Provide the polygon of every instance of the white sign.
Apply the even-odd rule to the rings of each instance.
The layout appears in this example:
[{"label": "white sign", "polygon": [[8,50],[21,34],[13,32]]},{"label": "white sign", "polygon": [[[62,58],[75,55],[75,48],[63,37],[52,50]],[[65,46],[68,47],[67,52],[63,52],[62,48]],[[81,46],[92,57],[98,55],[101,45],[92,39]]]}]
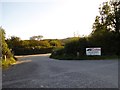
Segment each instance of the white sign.
[{"label": "white sign", "polygon": [[101,48],[86,48],[86,55],[101,55]]}]

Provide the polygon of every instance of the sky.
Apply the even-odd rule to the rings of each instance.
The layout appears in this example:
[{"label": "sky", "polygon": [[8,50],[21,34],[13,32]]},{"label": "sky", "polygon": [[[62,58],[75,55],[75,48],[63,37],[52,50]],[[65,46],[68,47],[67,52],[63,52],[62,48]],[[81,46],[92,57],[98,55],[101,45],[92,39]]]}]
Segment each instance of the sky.
[{"label": "sky", "polygon": [[5,29],[6,33],[6,37],[8,38],[12,36],[16,36],[19,37],[24,40],[27,39],[28,39],[32,36],[37,35],[41,35],[45,38],[43,39],[61,39],[71,37],[73,37],[75,33],[76,37],[78,35],[82,36],[85,35],[85,36],[90,34],[92,31],[92,26],[94,22],[96,15],[100,14],[99,13],[99,9],[98,9],[100,5],[101,4],[105,1],[108,1],[106,0],[22,0],[1,0],[0,3],[0,22],[0,26]]}]

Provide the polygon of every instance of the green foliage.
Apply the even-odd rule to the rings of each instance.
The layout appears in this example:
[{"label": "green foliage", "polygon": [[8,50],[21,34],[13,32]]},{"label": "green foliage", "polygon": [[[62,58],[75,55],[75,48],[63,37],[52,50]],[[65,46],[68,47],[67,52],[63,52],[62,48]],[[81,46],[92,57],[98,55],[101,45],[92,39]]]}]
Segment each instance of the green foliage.
[{"label": "green foliage", "polygon": [[[7,44],[5,40],[5,32],[3,28],[1,26],[0,28],[0,40],[1,38],[0,44],[0,48],[2,55],[0,57],[1,61],[0,62],[2,64],[3,68],[6,67],[7,67],[12,64],[16,62],[14,58],[13,59],[13,54],[12,54],[10,49],[9,49]],[[6,57],[6,58],[3,57],[7,56]]]},{"label": "green foliage", "polygon": [[13,57],[13,56],[9,48],[8,47],[8,46],[5,40],[5,33],[4,28],[3,30],[0,26],[0,33],[1,41],[1,45],[0,50],[2,51],[2,57],[5,58],[3,57],[5,54],[7,58]]},{"label": "green foliage", "polygon": [[76,38],[75,37],[71,38],[65,45],[63,49],[63,47],[54,51],[52,54],[57,55],[72,55],[77,56],[78,51],[80,55],[85,55],[85,48],[89,46],[89,44],[87,40],[88,39],[84,37],[82,38]]},{"label": "green foliage", "polygon": [[61,47],[62,44],[61,44],[60,40],[39,40],[41,41],[37,40],[20,40],[20,38],[18,37],[12,36],[12,37],[6,40],[8,44],[9,48],[11,48],[15,55],[24,55],[35,54],[50,53],[51,53],[53,49],[57,47]]},{"label": "green foliage", "polygon": [[111,1],[110,4],[112,10],[111,17],[111,19],[110,17],[112,24],[112,28],[113,26],[116,33],[120,33],[120,1],[118,0],[119,1],[115,0],[117,1]]},{"label": "green foliage", "polygon": [[80,55],[85,55],[85,48],[89,46],[89,45],[88,41],[86,37],[82,37],[82,38],[71,39],[71,41],[66,44],[65,47],[66,54],[70,54],[77,55],[77,53],[78,51]]},{"label": "green foliage", "polygon": [[60,47],[62,44],[60,40],[51,40],[50,43],[51,46],[56,47]]},{"label": "green foliage", "polygon": [[53,56],[60,55],[64,55],[65,54],[65,50],[64,47],[61,47],[53,49],[53,51],[51,57]]},{"label": "green foliage", "polygon": [[77,40],[73,40],[69,42],[65,45],[65,53],[70,54],[74,54],[75,55],[79,50],[78,51],[79,47],[79,41]]},{"label": "green foliage", "polygon": [[50,43],[49,42],[44,40],[44,41],[39,42],[39,46],[44,47],[50,47]]},{"label": "green foliage", "polygon": [[89,40],[94,46],[98,46],[102,47],[102,50],[103,54],[117,54],[117,55],[119,54],[118,47],[119,45],[120,47],[120,41],[119,43],[120,39],[120,1],[111,1],[109,5],[108,2],[103,3],[103,6],[99,8],[100,10],[100,15],[98,16],[96,16],[95,23],[93,25],[93,31],[90,36],[89,39],[91,40]]}]

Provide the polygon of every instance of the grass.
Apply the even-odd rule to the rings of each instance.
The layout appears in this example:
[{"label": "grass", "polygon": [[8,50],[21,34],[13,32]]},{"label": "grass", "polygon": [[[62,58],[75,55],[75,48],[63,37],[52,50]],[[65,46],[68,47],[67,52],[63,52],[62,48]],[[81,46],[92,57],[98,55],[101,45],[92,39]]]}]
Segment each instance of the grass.
[{"label": "grass", "polygon": [[107,56],[109,55],[105,56],[81,56],[67,55],[51,55],[50,58],[52,58],[62,60],[106,60],[110,59],[108,60],[113,59],[117,59],[120,58],[116,55],[111,55]]},{"label": "grass", "polygon": [[2,59],[2,67],[3,69],[7,68],[13,64],[14,63],[16,63],[16,60],[15,59],[11,57],[12,58],[7,58],[6,60]]}]

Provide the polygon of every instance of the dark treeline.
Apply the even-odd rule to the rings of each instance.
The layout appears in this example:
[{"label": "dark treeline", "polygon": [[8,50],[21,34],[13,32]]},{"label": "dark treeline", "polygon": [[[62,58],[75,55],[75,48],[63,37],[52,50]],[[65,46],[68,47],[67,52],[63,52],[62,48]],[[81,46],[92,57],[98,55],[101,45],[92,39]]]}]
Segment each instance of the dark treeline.
[{"label": "dark treeline", "polygon": [[61,41],[56,39],[41,40],[40,39],[34,40],[36,39],[26,40],[21,40],[19,37],[13,36],[5,41],[7,42],[9,48],[13,51],[11,52],[15,54],[13,55],[25,55],[36,54],[40,54],[51,53],[53,49],[58,48],[56,47],[61,47],[62,45]]},{"label": "dark treeline", "polygon": [[109,2],[104,2],[101,6],[100,8],[99,6],[99,14],[100,15],[96,16],[95,21],[93,25],[93,30],[91,34],[89,36],[85,37],[75,37],[66,44],[65,43],[65,47],[55,51],[55,52],[52,53],[51,57],[61,56],[65,57],[70,56],[77,56],[77,52],[79,52],[80,56],[85,56],[86,48],[91,47],[101,47],[102,51],[102,55],[109,55],[107,56],[114,55],[120,55],[120,50],[119,52],[120,44],[120,1],[111,1]]}]

